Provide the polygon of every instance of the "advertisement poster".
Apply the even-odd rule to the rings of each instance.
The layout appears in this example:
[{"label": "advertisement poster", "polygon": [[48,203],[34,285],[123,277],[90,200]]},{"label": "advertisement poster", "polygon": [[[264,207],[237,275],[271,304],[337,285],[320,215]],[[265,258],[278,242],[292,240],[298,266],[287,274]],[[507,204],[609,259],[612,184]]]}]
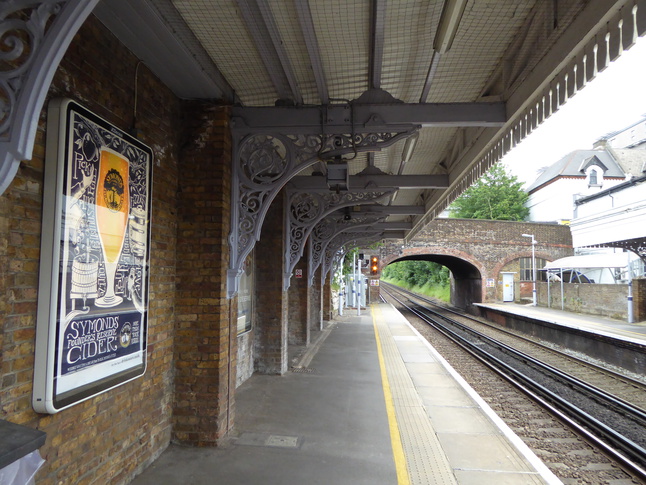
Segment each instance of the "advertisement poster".
[{"label": "advertisement poster", "polygon": [[49,108],[43,235],[39,300],[35,383],[33,404],[37,411],[51,413],[142,375],[146,364],[146,332],[148,305],[149,252],[152,151],[146,146],[70,100],[53,100]]}]

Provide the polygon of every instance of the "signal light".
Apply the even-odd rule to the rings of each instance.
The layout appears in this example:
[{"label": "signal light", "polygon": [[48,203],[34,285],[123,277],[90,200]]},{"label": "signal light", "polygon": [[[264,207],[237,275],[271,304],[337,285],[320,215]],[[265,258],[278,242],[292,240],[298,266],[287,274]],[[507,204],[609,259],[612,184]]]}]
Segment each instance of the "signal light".
[{"label": "signal light", "polygon": [[372,256],[371,259],[371,265],[370,267],[371,275],[374,275],[378,274],[379,266],[379,258],[376,256]]}]

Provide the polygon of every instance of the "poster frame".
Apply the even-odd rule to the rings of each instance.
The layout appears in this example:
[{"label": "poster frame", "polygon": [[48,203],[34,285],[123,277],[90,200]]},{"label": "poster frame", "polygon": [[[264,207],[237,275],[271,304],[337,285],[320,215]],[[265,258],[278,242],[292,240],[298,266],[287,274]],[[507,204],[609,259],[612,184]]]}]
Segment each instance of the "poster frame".
[{"label": "poster frame", "polygon": [[69,98],[56,98],[48,104],[43,195],[43,215],[32,405],[37,412],[53,414],[144,375],[147,363],[147,335],[150,267],[153,152],[150,147]]}]

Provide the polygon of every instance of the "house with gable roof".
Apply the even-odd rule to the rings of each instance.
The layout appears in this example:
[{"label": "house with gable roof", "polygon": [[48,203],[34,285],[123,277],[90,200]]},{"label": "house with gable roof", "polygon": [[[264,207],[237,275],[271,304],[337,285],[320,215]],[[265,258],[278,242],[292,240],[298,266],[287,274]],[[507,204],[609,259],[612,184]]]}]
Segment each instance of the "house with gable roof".
[{"label": "house with gable roof", "polygon": [[576,198],[573,218],[571,226],[574,247],[620,248],[639,255],[641,262],[636,261],[631,274],[638,276],[643,275],[646,262],[646,118],[639,122],[623,130],[604,137],[610,150],[614,152],[627,174],[626,181],[609,187],[596,193]]},{"label": "house with gable roof", "polygon": [[[631,174],[624,169],[618,156],[606,143],[596,143],[594,150],[577,150],[570,153],[552,165],[546,168],[530,186],[526,189],[529,195],[528,204],[530,211],[529,220],[543,222],[556,221],[560,222],[569,221],[574,217],[575,200],[605,190],[622,183],[631,178]],[[646,151],[642,154],[646,156]]]},{"label": "house with gable roof", "polygon": [[[530,220],[546,222],[567,222],[570,226],[575,255],[562,261],[551,262],[553,274],[560,280],[568,275],[587,275],[586,280],[577,282],[609,283],[599,276],[589,277],[594,270],[601,276],[601,271],[610,270],[613,282],[625,285],[628,301],[632,298],[630,286],[639,278],[644,278],[646,258],[646,117],[628,128],[605,136],[596,142],[592,150],[576,150],[545,169],[527,189],[529,194]],[[629,312],[627,316],[629,323],[635,318],[643,320],[646,315],[646,301],[643,296],[633,302],[634,315]],[[594,284],[595,288],[587,288],[586,299],[597,302],[602,300],[596,291],[608,292],[615,291]],[[621,314],[626,305],[621,303],[606,309],[613,315]],[[608,264],[608,260],[612,256],[620,262]],[[600,312],[597,303],[592,312]],[[562,306],[565,302],[564,295],[560,295]],[[640,282],[639,286],[643,292],[644,285]]]}]

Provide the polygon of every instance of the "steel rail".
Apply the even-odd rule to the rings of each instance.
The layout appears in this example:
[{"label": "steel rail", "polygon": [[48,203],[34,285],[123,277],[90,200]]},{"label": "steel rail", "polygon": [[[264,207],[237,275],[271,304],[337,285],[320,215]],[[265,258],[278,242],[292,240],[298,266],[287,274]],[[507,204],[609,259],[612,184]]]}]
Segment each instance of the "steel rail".
[{"label": "steel rail", "polygon": [[576,387],[581,388],[605,401],[609,402],[616,408],[635,417],[646,425],[646,411],[639,408],[623,400],[560,370],[508,345],[467,326],[459,322],[428,308],[419,306],[425,311],[431,312],[436,316],[443,319],[480,339],[488,342],[507,352],[510,356],[524,360],[535,365],[541,369]]},{"label": "steel rail", "polygon": [[[440,305],[433,301],[423,296],[401,288],[396,288],[396,291],[409,295],[416,299],[437,307],[445,311],[488,327],[505,334],[524,341],[551,353],[566,358],[631,385],[642,390],[646,391],[646,384],[639,380],[630,377],[589,361],[583,359],[571,354],[559,350],[517,333],[505,328],[492,324],[484,320],[476,318],[472,315],[462,313],[446,306]],[[394,285],[382,282],[382,286],[390,287],[394,289]],[[625,402],[627,401],[615,396],[615,399]]]},{"label": "steel rail", "polygon": [[382,288],[396,301],[450,339],[468,353],[516,387],[522,392],[552,413],[575,431],[617,462],[622,467],[646,482],[646,451],[637,444],[618,433],[588,414],[514,368],[455,333],[438,322],[434,322],[430,317],[403,302],[389,291]]}]

